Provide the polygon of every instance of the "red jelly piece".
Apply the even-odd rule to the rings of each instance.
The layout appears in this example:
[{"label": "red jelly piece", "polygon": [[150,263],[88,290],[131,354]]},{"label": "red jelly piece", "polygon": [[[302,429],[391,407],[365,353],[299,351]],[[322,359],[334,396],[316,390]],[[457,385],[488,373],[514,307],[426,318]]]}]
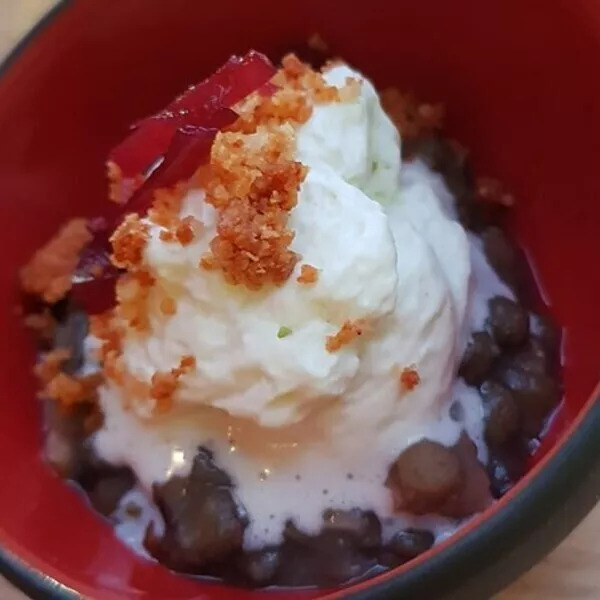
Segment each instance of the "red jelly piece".
[{"label": "red jelly piece", "polygon": [[109,160],[118,166],[122,177],[127,179],[146,174],[158,158],[164,155],[177,129],[187,125],[210,127],[212,119],[224,108],[229,108],[266,83],[275,73],[275,68],[263,54],[252,51],[242,58],[235,56],[230,59],[212,75],[202,82],[192,87],[157,114],[138,123],[134,132],[110,153]]},{"label": "red jelly piece", "polygon": [[275,75],[276,70],[267,57],[255,51],[251,51],[243,57],[232,56],[227,62],[212,75],[202,83],[192,87],[169,105],[168,110],[176,113],[181,110],[188,111],[209,110],[215,107],[231,107],[267,82]]},{"label": "red jelly piece", "polygon": [[150,176],[146,182],[134,195],[127,206],[128,212],[136,212],[141,215],[145,213],[153,201],[153,192],[158,189],[173,187],[179,182],[188,179],[195,173],[199,166],[208,162],[213,141],[219,130],[218,128],[186,127],[177,130],[163,161]]},{"label": "red jelly piece", "polygon": [[92,315],[114,305],[114,285],[120,271],[111,264],[109,235],[118,225],[124,212],[136,212],[142,216],[151,205],[154,190],[168,188],[192,177],[196,170],[209,160],[212,143],[218,131],[234,122],[237,116],[230,108],[257,89],[267,96],[277,89],[268,82],[277,71],[263,54],[252,51],[241,58],[234,56],[206,80],[190,88],[158,113],[137,123],[132,133],[110,152],[109,162],[115,164],[120,180],[119,200],[123,203],[109,205],[104,219],[95,220],[89,224],[94,238],[82,254],[77,270],[73,278],[73,295]]}]

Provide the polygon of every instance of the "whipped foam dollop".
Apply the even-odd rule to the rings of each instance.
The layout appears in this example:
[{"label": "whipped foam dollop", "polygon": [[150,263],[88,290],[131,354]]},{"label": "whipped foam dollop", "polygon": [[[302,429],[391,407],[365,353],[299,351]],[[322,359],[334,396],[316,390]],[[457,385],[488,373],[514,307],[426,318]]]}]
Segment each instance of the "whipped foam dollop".
[{"label": "whipped foam dollop", "polygon": [[[452,446],[465,428],[485,458],[480,397],[455,379],[468,332],[479,324],[488,298],[496,294],[512,296],[487,264],[481,250],[455,219],[453,198],[440,177],[420,162],[401,164],[399,134],[382,109],[373,85],[357,72],[341,65],[324,74],[329,83],[341,87],[349,76],[362,82],[359,95],[350,101],[314,107],[311,118],[296,130],[296,158],[309,168],[288,223],[295,236],[291,247],[302,258],[285,284],[256,291],[227,284],[221,274],[197,268],[217,228],[214,209],[204,202],[203,189],[189,191],[180,216],[193,216],[202,223],[201,231],[187,247],[160,240],[161,227],[152,223],[144,261],[156,279],[149,298],[150,331],[127,330],[122,353],[128,371],[146,381],[157,371],[174,368],[185,354],[195,357],[195,368],[181,377],[171,412],[154,417],[143,403],[123,410],[123,391],[112,381],[99,390],[105,421],[95,438],[96,449],[107,461],[130,464],[146,488],[175,474],[186,474],[199,445],[212,449],[217,464],[232,476],[238,497],[250,517],[245,546],[254,547],[279,542],[285,521],[291,517],[302,530],[318,531],[325,507],[373,509],[381,518],[394,516],[386,478],[390,463],[409,445],[425,437]],[[325,342],[349,320],[368,324],[364,334],[335,352],[328,351]],[[308,285],[296,281],[303,264],[318,269],[318,281]],[[448,415],[451,402],[464,399],[465,421],[459,424]],[[420,382],[410,390],[402,385],[400,375],[407,368],[416,370]],[[165,316],[158,307],[165,293],[176,299],[177,311]]]}]

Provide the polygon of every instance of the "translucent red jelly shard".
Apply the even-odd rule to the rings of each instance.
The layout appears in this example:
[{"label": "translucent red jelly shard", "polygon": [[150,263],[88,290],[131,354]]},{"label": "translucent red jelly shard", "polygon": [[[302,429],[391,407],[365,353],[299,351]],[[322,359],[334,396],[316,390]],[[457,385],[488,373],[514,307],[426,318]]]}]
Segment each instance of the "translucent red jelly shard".
[{"label": "translucent red jelly shard", "polygon": [[169,105],[168,109],[174,112],[182,110],[195,111],[200,107],[208,108],[216,99],[218,106],[231,107],[257,89],[275,75],[276,70],[267,57],[255,51],[250,51],[243,57],[233,56],[212,75],[203,82],[189,89]]},{"label": "translucent red jelly shard", "polygon": [[175,186],[178,182],[187,180],[193,176],[199,166],[208,162],[213,141],[220,128],[208,128],[188,126],[177,130],[161,164],[156,168],[142,187],[136,192],[127,205],[127,212],[136,212],[142,216],[152,204],[154,191]]},{"label": "translucent red jelly shard", "polygon": [[275,73],[275,68],[263,54],[252,51],[243,57],[233,56],[212,75],[202,82],[192,87],[157,114],[139,122],[131,135],[111,151],[108,159],[118,166],[124,179],[132,178],[147,171],[156,160],[166,152],[173,136],[178,128],[188,125],[210,127],[209,120],[223,108],[229,108],[266,83]]}]

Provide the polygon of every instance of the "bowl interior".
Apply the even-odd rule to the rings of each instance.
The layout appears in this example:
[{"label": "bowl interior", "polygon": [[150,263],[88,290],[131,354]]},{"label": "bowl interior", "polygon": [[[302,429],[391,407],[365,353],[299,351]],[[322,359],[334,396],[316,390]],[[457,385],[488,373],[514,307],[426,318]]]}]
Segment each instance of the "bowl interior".
[{"label": "bowl interior", "polygon": [[[15,311],[17,267],[69,216],[100,214],[105,200],[104,159],[109,148],[125,134],[129,123],[161,106],[185,86],[201,79],[231,54],[253,47],[276,56],[318,31],[335,52],[364,71],[380,86],[394,85],[447,105],[447,131],[470,148],[476,169],[509,183],[517,199],[513,222],[515,233],[532,259],[536,276],[557,320],[565,327],[564,350],[566,398],[537,457],[556,444],[586,403],[597,380],[600,361],[600,271],[597,267],[600,182],[596,169],[600,148],[600,106],[590,92],[600,60],[600,7],[585,0],[555,0],[544,2],[544,10],[520,0],[477,2],[470,0],[376,0],[352,6],[337,0],[282,4],[273,0],[203,2],[124,0],[117,2],[69,2],[4,71],[0,86],[0,219],[6,224],[1,238],[0,317],[3,334],[0,411],[0,468],[4,476],[0,505],[0,545],[85,595],[106,598],[243,598],[254,594],[178,577],[157,566],[139,560],[112,537],[109,525],[98,520],[75,492],[50,472],[40,457],[41,432],[31,368],[35,353]],[[272,598],[295,596],[320,597],[322,592],[271,593]]]}]

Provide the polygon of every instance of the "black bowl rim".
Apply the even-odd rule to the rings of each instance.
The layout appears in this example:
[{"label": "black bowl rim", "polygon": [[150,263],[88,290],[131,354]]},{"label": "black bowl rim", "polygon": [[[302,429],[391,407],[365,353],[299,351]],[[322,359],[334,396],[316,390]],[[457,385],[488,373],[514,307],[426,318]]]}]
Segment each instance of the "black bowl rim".
[{"label": "black bowl rim", "polygon": [[[362,591],[342,590],[326,597],[350,597],[358,600],[427,598],[431,600],[485,600],[530,568],[560,542],[584,518],[600,499],[600,436],[596,435],[600,427],[600,393],[584,408],[579,419],[570,429],[546,464],[528,480],[527,485],[498,510],[447,547],[402,573],[378,582],[376,578]],[[83,596],[57,580],[28,565],[20,558],[0,547],[0,573],[34,600],[81,600]],[[75,4],[75,0],[59,0],[19,42],[0,65],[0,78],[35,38],[67,8]]]}]

